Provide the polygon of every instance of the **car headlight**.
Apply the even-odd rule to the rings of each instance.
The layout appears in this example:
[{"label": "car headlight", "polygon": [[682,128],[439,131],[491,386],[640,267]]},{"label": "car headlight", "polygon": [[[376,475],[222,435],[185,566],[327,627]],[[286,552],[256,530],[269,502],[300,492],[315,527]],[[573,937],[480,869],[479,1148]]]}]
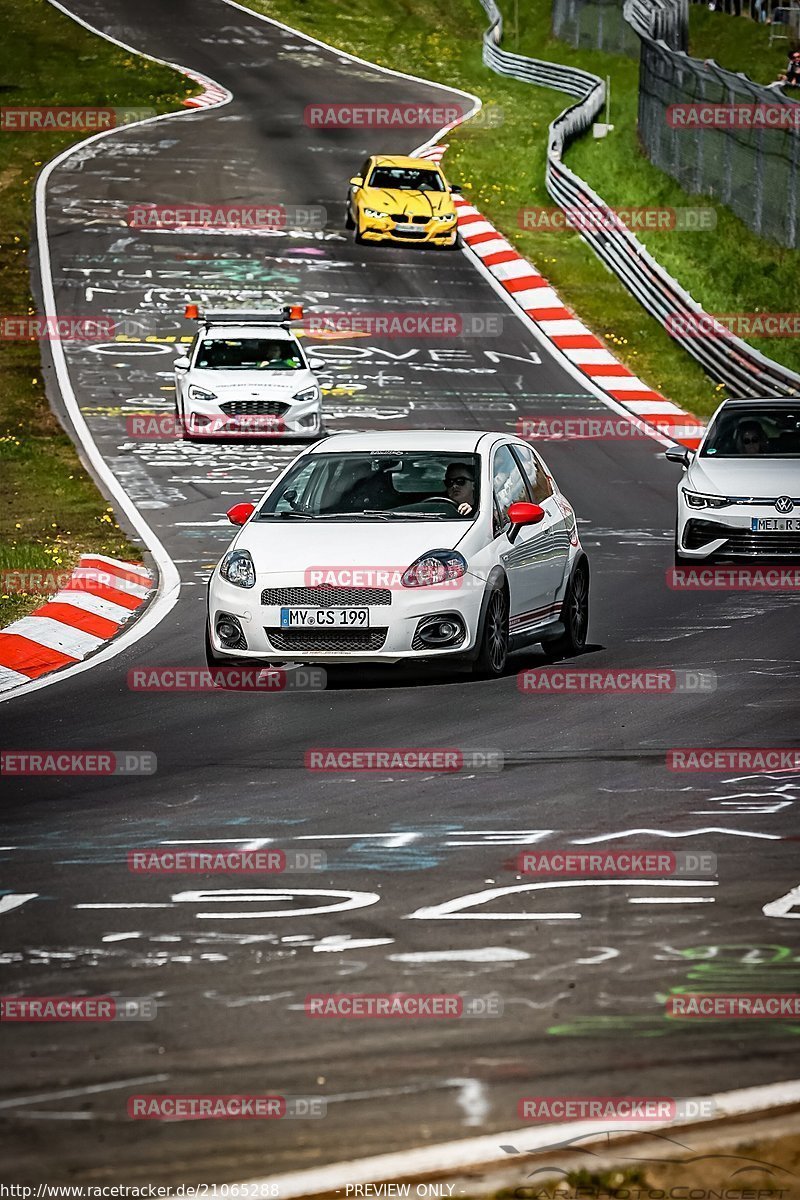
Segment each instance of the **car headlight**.
[{"label": "car headlight", "polygon": [[202,401],[213,401],[217,399],[216,394],[196,385],[190,386],[188,394],[190,399]]},{"label": "car headlight", "polygon": [[453,214],[436,214],[435,219],[442,222],[450,222],[456,220],[456,214],[452,213]]},{"label": "car headlight", "polygon": [[467,570],[467,563],[464,557],[456,551],[442,549],[430,551],[420,557],[408,567],[401,578],[401,584],[406,587],[420,587],[444,583],[463,577]]},{"label": "car headlight", "polygon": [[308,402],[319,399],[320,391],[318,385],[312,385],[294,394],[293,399],[299,402]]},{"label": "car headlight", "polygon": [[388,218],[389,214],[384,212],[365,207],[364,212],[367,217],[378,219],[383,219]]},{"label": "car headlight", "polygon": [[727,506],[730,502],[728,497],[703,494],[690,491],[686,489],[682,489],[683,494],[689,507],[698,509],[707,508],[719,508]]},{"label": "car headlight", "polygon": [[220,573],[223,578],[237,587],[246,588],[251,588],[255,586],[256,578],[254,563],[250,553],[245,550],[233,550],[227,552],[220,563]]}]

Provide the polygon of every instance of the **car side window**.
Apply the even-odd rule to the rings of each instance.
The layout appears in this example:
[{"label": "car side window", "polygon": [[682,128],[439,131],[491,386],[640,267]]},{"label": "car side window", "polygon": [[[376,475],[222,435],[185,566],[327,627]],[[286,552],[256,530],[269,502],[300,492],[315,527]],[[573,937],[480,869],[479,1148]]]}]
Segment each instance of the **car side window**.
[{"label": "car side window", "polygon": [[530,486],[534,502],[539,504],[553,494],[553,488],[542,463],[529,446],[515,445],[513,449],[514,454],[519,461]]},{"label": "car side window", "polygon": [[[529,502],[528,492],[521,470],[508,445],[503,445],[495,452],[492,469],[492,479],[494,498],[496,502],[495,519],[495,535],[508,525],[507,512],[510,505],[516,502]],[[498,519],[500,523],[497,529]]]}]

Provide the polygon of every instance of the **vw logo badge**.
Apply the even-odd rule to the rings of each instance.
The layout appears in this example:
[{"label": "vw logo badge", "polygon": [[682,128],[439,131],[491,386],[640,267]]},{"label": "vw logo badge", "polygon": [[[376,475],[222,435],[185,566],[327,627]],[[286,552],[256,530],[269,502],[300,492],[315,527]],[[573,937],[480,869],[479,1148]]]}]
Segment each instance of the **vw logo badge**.
[{"label": "vw logo badge", "polygon": [[790,513],[793,509],[794,503],[791,497],[787,496],[780,496],[775,503],[775,508],[778,513],[783,514]]}]

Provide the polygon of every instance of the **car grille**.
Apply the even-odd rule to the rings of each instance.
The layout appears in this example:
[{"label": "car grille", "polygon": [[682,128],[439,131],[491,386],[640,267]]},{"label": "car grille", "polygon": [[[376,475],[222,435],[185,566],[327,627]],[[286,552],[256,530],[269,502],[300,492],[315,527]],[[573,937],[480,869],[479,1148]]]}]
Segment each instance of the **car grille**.
[{"label": "car grille", "polygon": [[426,225],[431,218],[428,216],[410,216],[406,214],[391,214],[391,218],[396,222],[405,223],[410,223],[422,225]]},{"label": "car grille", "polygon": [[387,634],[387,628],[326,630],[310,629],[285,629],[265,628],[266,635],[275,650],[301,653],[314,651],[345,652],[360,650],[365,651],[377,651],[383,647]]},{"label": "car grille", "polygon": [[409,230],[405,231],[396,228],[392,231],[392,235],[398,238],[404,238],[413,240],[426,237],[427,235],[425,230]]},{"label": "car grille", "polygon": [[250,415],[271,415],[280,416],[288,411],[290,405],[281,402],[261,400],[253,400],[251,401],[231,401],[220,404],[220,408],[228,416]]},{"label": "car grille", "polygon": [[684,536],[685,549],[698,549],[713,539],[726,538],[726,544],[718,553],[749,557],[763,557],[776,558],[800,555],[800,532],[756,532],[743,528],[737,528],[710,521],[688,520]]},{"label": "car grille", "polygon": [[268,588],[261,591],[261,605],[286,605],[298,607],[349,607],[382,606],[391,605],[391,590],[376,588],[338,587],[315,587],[311,588]]}]

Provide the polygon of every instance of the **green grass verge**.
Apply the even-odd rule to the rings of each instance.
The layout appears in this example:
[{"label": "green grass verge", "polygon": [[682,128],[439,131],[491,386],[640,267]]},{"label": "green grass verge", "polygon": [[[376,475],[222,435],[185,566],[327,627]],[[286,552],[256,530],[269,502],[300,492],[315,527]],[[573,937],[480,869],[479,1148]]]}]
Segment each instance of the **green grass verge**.
[{"label": "green grass verge", "polygon": [[[125,537],[108,506],[81,465],[77,453],[50,410],[44,393],[38,342],[0,341],[0,569],[70,568],[82,552],[91,551],[138,560],[142,552]],[[4,32],[0,45],[0,86],[2,107],[51,106],[141,107],[163,112],[179,108],[182,100],[198,90],[195,84],[171,70],[131,55],[91,34],[43,0],[0,0],[0,22]],[[0,132],[0,314],[19,316],[33,312],[29,276],[33,190],[40,167],[70,144],[82,140],[85,133],[47,132]],[[35,597],[0,591],[0,627],[40,602]]]},{"label": "green grass verge", "polygon": [[[776,82],[786,68],[790,44],[787,40],[777,40],[769,44],[770,25],[757,23],[742,17],[710,10],[704,5],[690,4],[689,26],[691,55],[701,59],[713,58],[719,65],[729,70],[743,72],[756,82],[766,84]],[[797,99],[798,89],[790,89],[788,93]]]},{"label": "green grass verge", "polygon": [[[372,61],[465,89],[504,109],[504,123],[498,128],[453,131],[445,164],[450,177],[466,185],[465,193],[550,279],[568,305],[647,383],[702,417],[712,412],[722,392],[645,312],[575,233],[520,229],[519,209],[551,205],[543,183],[547,124],[570,102],[562,93],[501,79],[482,65],[480,37],[487,21],[477,0],[451,0],[445,8],[436,0],[364,0],[345,8],[333,0],[250,0],[250,7]],[[709,312],[786,311],[797,273],[797,255],[757,239],[740,221],[710,198],[690,196],[643,156],[636,130],[638,63],[617,55],[574,49],[551,37],[551,0],[530,0],[520,7],[519,50],[523,53],[577,66],[611,78],[614,131],[603,141],[584,138],[568,152],[567,161],[612,205],[711,206],[718,212],[715,232],[678,234],[666,231],[643,234],[642,241]],[[752,344],[788,365],[800,369],[800,351],[786,339],[759,339]],[[518,49],[511,4],[506,0],[506,48]]]}]

